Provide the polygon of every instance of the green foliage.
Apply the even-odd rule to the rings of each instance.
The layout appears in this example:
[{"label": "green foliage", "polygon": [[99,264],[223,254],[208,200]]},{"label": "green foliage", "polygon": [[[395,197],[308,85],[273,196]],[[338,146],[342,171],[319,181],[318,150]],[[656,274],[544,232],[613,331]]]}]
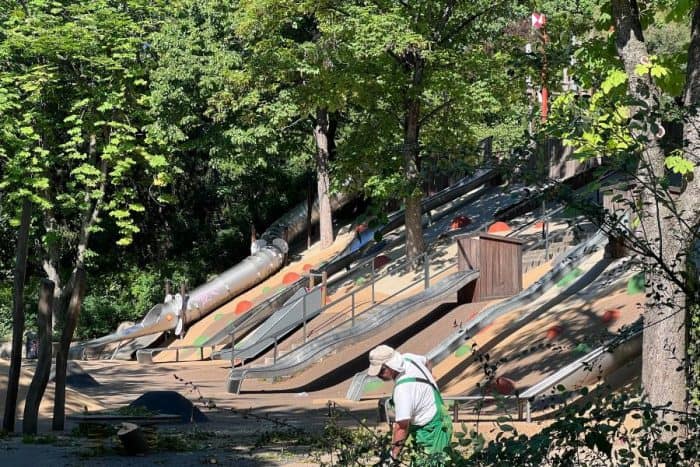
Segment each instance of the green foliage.
[{"label": "green foliage", "polygon": [[150,2],[131,1],[126,9],[105,2],[50,4],[37,0],[14,10],[2,25],[5,33],[0,44],[0,56],[5,58],[0,73],[0,103],[4,108],[2,151],[7,160],[0,185],[9,194],[2,202],[9,206],[20,198],[30,196],[47,217],[54,217],[56,225],[48,228],[46,241],[75,244],[77,239],[70,233],[77,232],[95,206],[101,206],[120,232],[119,244],[128,245],[139,230],[134,219],[143,209],[135,183],[152,184],[167,168],[166,158],[152,152],[143,137],[145,110],[142,91],[147,82],[147,65],[151,58],[144,47],[145,37],[152,24],[154,8]]},{"label": "green foliage", "polygon": [[0,338],[11,335],[12,323],[12,303],[13,291],[12,282],[0,282]]}]

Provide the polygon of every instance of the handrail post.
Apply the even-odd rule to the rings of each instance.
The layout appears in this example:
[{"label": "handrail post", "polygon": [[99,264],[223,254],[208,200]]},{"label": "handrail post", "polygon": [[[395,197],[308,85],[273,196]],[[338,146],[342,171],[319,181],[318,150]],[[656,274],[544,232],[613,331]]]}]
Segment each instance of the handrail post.
[{"label": "handrail post", "polygon": [[529,399],[528,398],[526,405],[526,421],[529,423],[531,423],[531,403]]},{"label": "handrail post", "polygon": [[236,341],[235,337],[236,331],[236,326],[233,326],[233,328],[231,332],[231,368],[233,369],[235,366],[235,345]]},{"label": "handrail post", "polygon": [[355,294],[354,290],[351,294],[351,313],[352,325],[350,326],[354,327],[355,325]]},{"label": "handrail post", "polygon": [[327,299],[327,286],[328,276],[327,271],[323,271],[322,274],[322,286],[321,299],[321,303],[322,307],[326,305]]},{"label": "handrail post", "polygon": [[375,270],[374,257],[371,261],[371,298],[372,304],[376,304],[375,295],[375,279],[376,281],[375,274]]},{"label": "handrail post", "polygon": [[176,362],[179,362],[179,348],[176,348]]},{"label": "handrail post", "polygon": [[518,412],[518,421],[522,421],[523,417],[523,409],[522,402],[519,397],[520,396],[516,394],[516,400]]},{"label": "handrail post", "polygon": [[549,259],[549,224],[548,219],[545,218],[544,224],[545,236],[545,260],[548,261]]},{"label": "handrail post", "polygon": [[428,289],[430,285],[430,269],[429,271],[430,264],[428,252],[426,251],[423,256],[424,256],[424,289]]},{"label": "handrail post", "polygon": [[200,346],[200,361],[203,361],[204,358],[203,354],[203,350],[204,346]]},{"label": "handrail post", "polygon": [[303,343],[305,344],[307,340],[307,318],[306,320],[307,312],[307,298],[308,294],[304,294],[302,302],[303,308],[302,307],[303,327]]},{"label": "handrail post", "polygon": [[278,355],[278,340],[276,335],[274,338],[273,363],[274,364],[276,364],[277,359]]}]

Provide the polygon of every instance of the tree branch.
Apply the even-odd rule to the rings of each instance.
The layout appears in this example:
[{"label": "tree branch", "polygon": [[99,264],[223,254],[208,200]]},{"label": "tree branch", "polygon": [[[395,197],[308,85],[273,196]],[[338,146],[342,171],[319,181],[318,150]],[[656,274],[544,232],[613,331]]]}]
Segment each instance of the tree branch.
[{"label": "tree branch", "polygon": [[449,99],[438,106],[429,112],[422,118],[420,119],[419,124],[421,126],[426,122],[431,119],[434,115],[438,113],[450,104],[456,100],[453,98]]},{"label": "tree branch", "polygon": [[466,18],[452,30],[447,33],[444,37],[436,42],[439,45],[443,45],[465,29],[468,26],[473,22],[479,18],[495,10],[503,5],[506,1],[502,1],[492,5],[484,10],[477,13],[471,15]]}]

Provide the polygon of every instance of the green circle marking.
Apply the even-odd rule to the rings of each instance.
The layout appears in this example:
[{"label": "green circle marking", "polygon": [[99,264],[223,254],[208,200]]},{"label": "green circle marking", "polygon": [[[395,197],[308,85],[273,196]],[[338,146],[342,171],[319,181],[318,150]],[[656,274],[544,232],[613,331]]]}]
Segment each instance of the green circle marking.
[{"label": "green circle marking", "polygon": [[201,335],[203,336],[198,336],[195,340],[193,344],[195,346],[200,346],[204,345],[208,338],[208,336],[207,336]]},{"label": "green circle marking", "polygon": [[634,276],[628,281],[627,288],[627,294],[632,295],[644,292],[645,288],[645,278],[643,273],[639,273]]},{"label": "green circle marking", "polygon": [[566,274],[556,285],[561,288],[565,287],[569,285],[578,277],[584,272],[579,268],[575,268],[575,269]]},{"label": "green circle marking", "polygon": [[461,358],[471,353],[472,347],[468,344],[464,344],[458,348],[455,352],[455,357],[460,358]]},{"label": "green circle marking", "polygon": [[223,318],[223,314],[216,314],[213,316],[213,320],[216,321],[217,321]]}]

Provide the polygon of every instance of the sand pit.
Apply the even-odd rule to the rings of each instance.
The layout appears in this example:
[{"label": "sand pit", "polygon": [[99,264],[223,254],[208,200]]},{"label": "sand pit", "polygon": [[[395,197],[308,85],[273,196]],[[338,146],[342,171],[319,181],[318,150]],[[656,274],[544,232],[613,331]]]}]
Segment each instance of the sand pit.
[{"label": "sand pit", "polygon": [[[66,413],[75,413],[84,412],[86,408],[90,411],[100,410],[104,408],[98,401],[82,393],[70,388],[66,388]],[[17,417],[21,419],[24,409],[24,403],[29,385],[34,371],[34,367],[23,366],[20,375],[20,382],[18,396],[17,413]],[[39,409],[39,418],[53,417],[53,404],[55,388],[53,383],[48,383],[42,402]],[[4,414],[4,409],[10,362],[7,360],[0,359],[0,400],[4,402],[0,406],[0,414]]]}]

